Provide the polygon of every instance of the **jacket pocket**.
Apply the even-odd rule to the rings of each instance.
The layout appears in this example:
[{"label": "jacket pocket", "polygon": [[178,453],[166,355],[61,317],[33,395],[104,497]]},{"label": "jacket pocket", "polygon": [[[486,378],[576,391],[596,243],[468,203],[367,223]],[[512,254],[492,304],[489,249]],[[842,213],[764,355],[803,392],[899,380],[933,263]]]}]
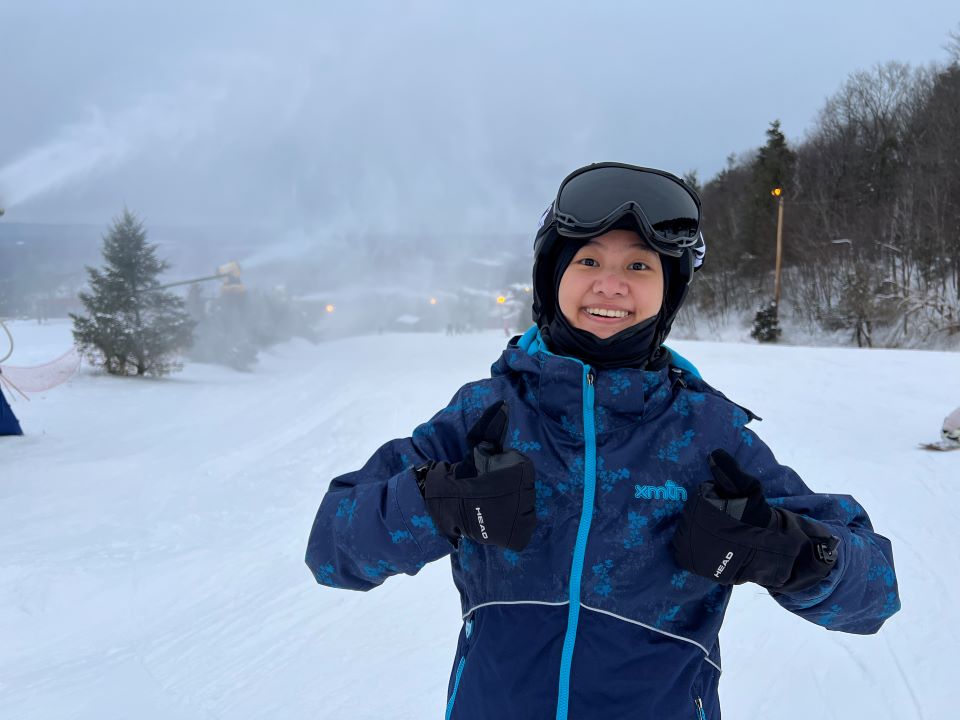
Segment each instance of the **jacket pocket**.
[{"label": "jacket pocket", "polygon": [[466,656],[462,655],[459,661],[454,682],[453,690],[447,704],[445,716],[445,720],[450,720],[452,714],[461,677],[465,664]]},{"label": "jacket pocket", "polygon": [[462,675],[464,670],[468,652],[471,644],[470,640],[474,627],[474,618],[465,621],[464,630],[465,637],[454,677],[453,686],[448,699],[445,714],[445,720],[450,720],[454,707]]}]

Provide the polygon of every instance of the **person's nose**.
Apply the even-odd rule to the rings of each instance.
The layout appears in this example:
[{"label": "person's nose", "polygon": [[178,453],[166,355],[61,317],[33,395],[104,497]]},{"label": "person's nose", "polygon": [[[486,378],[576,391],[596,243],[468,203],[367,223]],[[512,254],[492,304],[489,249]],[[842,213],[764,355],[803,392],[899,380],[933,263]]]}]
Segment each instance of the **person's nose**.
[{"label": "person's nose", "polygon": [[628,291],[628,286],[621,273],[614,271],[606,271],[595,281],[593,289],[595,293],[609,296],[618,295],[625,295]]}]

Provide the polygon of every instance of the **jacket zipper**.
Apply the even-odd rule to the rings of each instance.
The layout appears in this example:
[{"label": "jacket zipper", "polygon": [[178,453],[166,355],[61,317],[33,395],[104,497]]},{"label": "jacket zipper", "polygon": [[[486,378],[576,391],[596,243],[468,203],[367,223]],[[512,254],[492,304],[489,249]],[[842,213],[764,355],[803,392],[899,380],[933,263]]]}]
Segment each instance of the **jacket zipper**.
[{"label": "jacket zipper", "polygon": [[706,717],[701,698],[699,696],[695,698],[695,704],[698,712],[697,716],[697,720],[706,720]]},{"label": "jacket zipper", "polygon": [[567,720],[571,666],[579,617],[581,580],[585,553],[592,517],[595,492],[596,466],[596,439],[594,409],[594,371],[589,365],[584,365],[583,408],[583,431],[585,443],[584,479],[583,502],[570,577],[568,622],[561,659],[556,720]]}]

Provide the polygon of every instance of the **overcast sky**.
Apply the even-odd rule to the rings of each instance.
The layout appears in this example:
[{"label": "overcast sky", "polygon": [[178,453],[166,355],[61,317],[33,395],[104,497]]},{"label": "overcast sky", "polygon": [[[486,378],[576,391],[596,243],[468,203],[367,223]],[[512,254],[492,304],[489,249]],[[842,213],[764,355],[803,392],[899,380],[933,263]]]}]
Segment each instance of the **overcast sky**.
[{"label": "overcast sky", "polygon": [[801,139],[824,101],[852,71],[892,59],[917,64],[946,61],[946,35],[960,23],[957,0],[667,3],[633,2],[312,2],[96,2],[0,1],[0,203],[9,209],[4,221],[105,223],[126,204],[152,222],[170,224],[260,224],[306,235],[352,232],[530,232],[566,172],[588,162],[613,159],[712,177],[729,155],[761,144],[768,121],[779,117],[789,138]]}]

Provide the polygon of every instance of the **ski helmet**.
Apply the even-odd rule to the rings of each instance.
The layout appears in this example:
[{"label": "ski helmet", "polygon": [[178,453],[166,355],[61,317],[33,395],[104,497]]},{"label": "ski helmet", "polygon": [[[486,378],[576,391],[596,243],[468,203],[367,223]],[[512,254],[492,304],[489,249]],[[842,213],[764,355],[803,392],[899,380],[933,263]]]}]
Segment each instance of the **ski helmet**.
[{"label": "ski helmet", "polygon": [[706,250],[701,225],[700,198],[682,179],[663,171],[618,163],[596,163],[576,170],[564,180],[553,203],[542,213],[534,244],[533,289],[533,319],[540,328],[549,323],[559,310],[555,277],[557,262],[564,253],[560,250],[571,241],[578,244],[616,228],[634,229],[660,256],[664,269],[665,293],[653,347],[659,347],[667,336],[689,290],[694,274],[703,264]]}]

